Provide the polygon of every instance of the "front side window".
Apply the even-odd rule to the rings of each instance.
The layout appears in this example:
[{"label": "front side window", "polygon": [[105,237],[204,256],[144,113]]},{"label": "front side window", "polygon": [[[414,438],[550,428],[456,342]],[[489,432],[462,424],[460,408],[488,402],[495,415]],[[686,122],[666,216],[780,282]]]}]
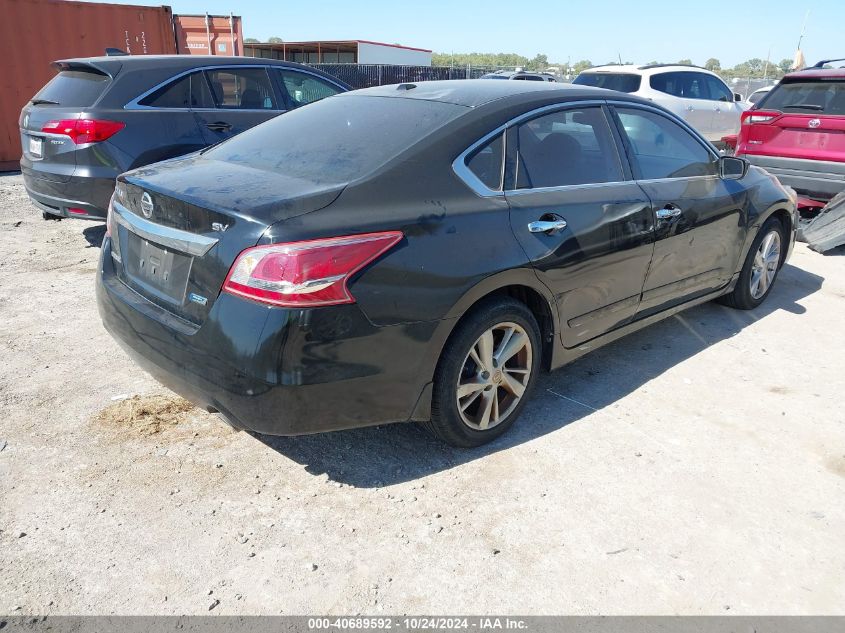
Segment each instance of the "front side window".
[{"label": "front side window", "polygon": [[278,109],[274,93],[266,71],[262,68],[233,68],[206,71],[213,97],[217,107],[227,109],[270,110]]},{"label": "front side window", "polygon": [[299,107],[336,94],[342,91],[339,87],[315,76],[295,71],[279,70],[280,77],[291,101],[292,107]]},{"label": "front side window", "polygon": [[708,87],[709,99],[717,101],[730,102],[734,101],[733,94],[722,81],[715,77],[708,75],[704,75]]},{"label": "front side window", "polygon": [[180,109],[195,108],[213,108],[214,106],[209,89],[201,72],[195,72],[176,80],[164,86],[139,102],[140,105],[159,108],[176,108]]},{"label": "front side window", "polygon": [[518,129],[518,157],[516,189],[565,186],[618,181],[622,180],[621,168],[612,135],[604,113],[600,107],[589,107],[581,109],[565,110],[538,117],[520,125]]},{"label": "front side window", "polygon": [[650,111],[630,108],[618,108],[617,112],[628,141],[631,156],[638,178],[645,180],[715,175],[717,171],[717,162],[712,153],[691,134],[677,123],[660,114]]},{"label": "front side window", "polygon": [[503,158],[503,135],[499,134],[480,148],[474,151],[467,160],[467,166],[480,181],[491,190],[501,190],[501,185]]}]

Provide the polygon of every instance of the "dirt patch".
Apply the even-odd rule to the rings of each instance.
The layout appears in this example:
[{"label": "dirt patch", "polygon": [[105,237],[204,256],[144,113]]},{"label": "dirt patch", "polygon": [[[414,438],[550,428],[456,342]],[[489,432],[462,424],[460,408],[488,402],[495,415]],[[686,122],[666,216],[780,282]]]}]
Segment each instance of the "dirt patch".
[{"label": "dirt patch", "polygon": [[143,436],[150,436],[187,422],[190,412],[195,409],[194,405],[188,401],[175,395],[154,394],[143,396],[136,395],[114,403],[102,410],[95,419],[98,424]]}]

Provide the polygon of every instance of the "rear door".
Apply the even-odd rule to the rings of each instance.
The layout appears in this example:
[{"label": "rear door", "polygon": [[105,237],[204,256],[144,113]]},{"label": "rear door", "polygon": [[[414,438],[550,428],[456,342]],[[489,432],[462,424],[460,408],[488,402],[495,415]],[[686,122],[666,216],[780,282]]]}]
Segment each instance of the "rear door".
[{"label": "rear door", "polygon": [[677,71],[655,74],[650,79],[650,88],[678,98],[680,109],[670,108],[678,114],[691,126],[709,139],[714,137],[713,130],[715,113],[713,104],[709,102],[709,93],[707,92],[706,75],[687,71]]},{"label": "rear door", "polygon": [[747,135],[745,142],[749,154],[769,155],[790,158],[842,162],[845,157],[845,78],[827,78],[787,79],[772,89],[758,105],[756,110],[775,113],[776,117],[762,123],[747,126],[743,134]]},{"label": "rear door", "polygon": [[649,199],[626,172],[605,107],[600,104],[565,106],[556,111],[540,114],[510,129],[507,136],[508,162],[515,166],[514,173],[506,176],[506,197],[511,209],[511,227],[540,278],[555,294],[562,322],[561,341],[567,347],[574,347],[630,321],[636,311],[653,250],[653,224]]},{"label": "rear door", "polygon": [[651,200],[655,237],[654,254],[645,284],[638,316],[647,316],[722,287],[728,283],[735,269],[744,240],[741,214],[744,201],[744,186],[741,181],[721,179],[718,175],[718,157],[713,150],[686,129],[663,113],[645,106],[617,104],[613,108],[638,184]]},{"label": "rear door", "polygon": [[34,96],[21,112],[20,125],[22,152],[22,169],[31,171],[33,176],[56,182],[67,182],[76,169],[76,144],[66,135],[43,132],[44,128],[56,128],[60,121],[78,119],[81,111],[92,107],[103,95],[111,83],[109,75],[95,68],[81,65],[62,70]]},{"label": "rear door", "polygon": [[194,110],[208,145],[222,141],[276,116],[285,110],[285,105],[275,90],[266,67],[262,66],[241,67],[208,68],[204,72],[213,100],[213,108]]}]

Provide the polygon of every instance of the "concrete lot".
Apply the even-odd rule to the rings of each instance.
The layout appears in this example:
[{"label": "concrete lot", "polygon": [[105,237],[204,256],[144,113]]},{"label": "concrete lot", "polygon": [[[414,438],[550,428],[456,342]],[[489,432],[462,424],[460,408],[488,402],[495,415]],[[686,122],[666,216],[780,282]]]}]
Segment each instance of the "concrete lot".
[{"label": "concrete lot", "polygon": [[203,613],[308,613],[845,614],[845,251],[822,257],[799,245],[766,304],[754,312],[739,312],[711,303],[662,322],[545,377],[519,425],[494,445],[474,451],[450,450],[410,424],[300,438],[271,438],[233,432],[211,415],[193,409],[158,427],[97,419],[117,395],[171,395],[128,361],[100,325],[92,295],[103,226],[79,221],[45,222],[27,200],[19,174],[0,178],[0,613],[80,614]]}]

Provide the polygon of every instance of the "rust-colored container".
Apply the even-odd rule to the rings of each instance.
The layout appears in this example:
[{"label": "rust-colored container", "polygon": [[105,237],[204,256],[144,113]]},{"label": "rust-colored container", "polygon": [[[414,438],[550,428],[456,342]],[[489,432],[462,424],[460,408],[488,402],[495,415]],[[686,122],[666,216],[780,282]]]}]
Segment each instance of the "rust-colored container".
[{"label": "rust-colored container", "polygon": [[173,23],[176,36],[178,54],[188,54],[238,56],[243,55],[243,38],[241,16],[201,15],[178,14],[173,16]]},{"label": "rust-colored container", "polygon": [[50,64],[57,59],[102,55],[107,47],[118,48],[132,54],[176,54],[171,8],[167,6],[145,6],[106,4],[65,0],[0,0],[0,56],[3,60],[3,70],[0,74],[0,169],[16,169],[21,152],[18,120],[21,108],[56,73]]}]

